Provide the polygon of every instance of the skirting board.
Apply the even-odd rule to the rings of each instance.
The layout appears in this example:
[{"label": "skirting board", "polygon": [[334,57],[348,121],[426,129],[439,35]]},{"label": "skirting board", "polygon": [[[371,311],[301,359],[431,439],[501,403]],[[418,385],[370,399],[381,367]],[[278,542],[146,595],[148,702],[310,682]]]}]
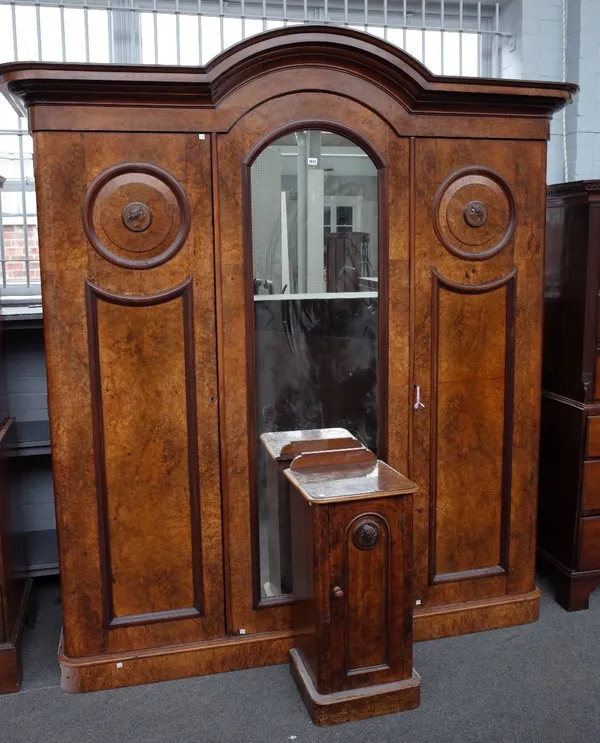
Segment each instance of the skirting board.
[{"label": "skirting board", "polygon": [[525,624],[538,621],[541,592],[537,587],[531,592],[436,607],[427,607],[415,610],[413,617],[413,635],[416,642],[443,638]]},{"label": "skirting board", "polygon": [[289,658],[289,650],[294,645],[295,635],[291,630],[193,643],[79,658],[69,658],[64,653],[64,640],[61,632],[59,648],[59,662],[61,670],[61,687],[70,692],[87,692],[156,682],[285,663]]},{"label": "skirting board", "polygon": [[[61,687],[70,692],[87,692],[142,684],[285,663],[289,661],[289,650],[295,646],[294,631],[277,631],[248,636],[225,638],[217,640],[78,658],[71,658],[65,655],[62,635],[59,648],[59,661],[61,668]],[[422,641],[529,623],[537,620],[539,613],[540,592],[537,588],[529,593],[418,610],[414,614],[414,640]]]}]

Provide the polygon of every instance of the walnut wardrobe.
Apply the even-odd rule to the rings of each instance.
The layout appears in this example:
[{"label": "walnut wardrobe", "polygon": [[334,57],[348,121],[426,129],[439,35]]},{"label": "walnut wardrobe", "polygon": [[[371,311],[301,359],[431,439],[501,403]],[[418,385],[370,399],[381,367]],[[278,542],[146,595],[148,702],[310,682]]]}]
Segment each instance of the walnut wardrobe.
[{"label": "walnut wardrobe", "polygon": [[[341,427],[419,485],[414,504],[414,635],[423,640],[534,621],[540,599],[534,580],[545,203],[546,142],[550,116],[572,98],[575,85],[435,77],[410,56],[383,41],[349,29],[310,25],[267,32],[231,48],[204,68],[14,63],[0,66],[2,88],[28,115],[34,143],[54,475],[64,617],[60,656],[64,689],[86,691],[287,661],[294,640],[289,561],[290,519],[279,507],[279,528],[268,528],[263,433]],[[268,536],[275,539],[280,575],[270,575]],[[374,587],[377,601],[385,601],[386,584]]]}]

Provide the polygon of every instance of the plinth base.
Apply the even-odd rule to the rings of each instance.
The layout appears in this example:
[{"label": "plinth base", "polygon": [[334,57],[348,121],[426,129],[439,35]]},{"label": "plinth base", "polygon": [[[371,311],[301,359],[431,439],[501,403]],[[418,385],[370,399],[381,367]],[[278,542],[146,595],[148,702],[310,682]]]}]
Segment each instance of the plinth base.
[{"label": "plinth base", "polygon": [[533,591],[521,594],[512,594],[504,596],[433,607],[415,607],[413,617],[413,638],[415,642],[426,641],[525,624],[538,621],[541,591],[536,587]]},{"label": "plinth base", "polygon": [[295,649],[291,649],[291,673],[314,723],[320,726],[331,725],[414,709],[419,706],[421,678],[414,668],[412,678],[400,681],[323,695],[318,693],[314,685],[300,653]]},{"label": "plinth base", "polygon": [[286,663],[290,649],[296,641],[296,637],[290,630],[232,637],[209,641],[118,652],[103,655],[74,658],[66,656],[64,648],[64,638],[62,632],[59,645],[59,662],[61,670],[61,688],[72,693],[81,693],[185,678]]},{"label": "plinth base", "polygon": [[565,565],[541,548],[538,548],[538,557],[540,564],[546,567],[555,589],[555,596],[558,603],[566,610],[570,612],[585,610],[589,609],[589,599],[592,592],[600,586],[600,570],[576,571]]},{"label": "plinth base", "polygon": [[11,638],[8,642],[0,644],[0,694],[14,693],[20,690],[22,677],[21,658],[21,641],[27,614],[27,606],[33,580],[29,579],[24,582],[22,595],[18,613]]}]

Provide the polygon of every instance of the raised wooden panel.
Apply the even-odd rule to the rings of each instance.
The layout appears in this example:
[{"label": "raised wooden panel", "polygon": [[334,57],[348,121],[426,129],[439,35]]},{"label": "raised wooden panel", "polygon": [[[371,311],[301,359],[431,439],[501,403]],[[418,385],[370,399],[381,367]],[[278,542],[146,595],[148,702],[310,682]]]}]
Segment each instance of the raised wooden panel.
[{"label": "raised wooden panel", "polygon": [[110,294],[88,284],[88,310],[93,408],[96,436],[96,466],[102,548],[101,553],[105,623],[111,627],[165,619],[198,616],[203,611],[199,509],[199,497],[192,291],[190,280],[174,290],[150,297],[133,297]]},{"label": "raised wooden panel", "polygon": [[600,516],[596,517],[581,518],[579,570],[595,570],[600,569]]},{"label": "raised wooden panel", "polygon": [[600,457],[600,416],[589,416],[588,420],[587,439],[586,456],[591,457]]},{"label": "raised wooden panel", "polygon": [[590,461],[584,463],[583,470],[582,508],[584,512],[596,511],[600,511],[600,461]]},{"label": "raised wooden panel", "polygon": [[[410,675],[411,659],[407,657],[403,643],[411,624],[410,616],[412,607],[404,605],[402,590],[406,565],[410,560],[411,540],[404,540],[402,527],[404,503],[389,499],[384,502],[375,500],[371,508],[365,503],[340,504],[330,511],[331,635],[332,691],[355,688],[365,684],[367,677],[369,683],[384,683],[399,673],[406,672]],[[335,586],[342,588],[343,595],[335,596]],[[405,518],[411,519],[410,511]]]},{"label": "raised wooden panel", "polygon": [[432,295],[432,413],[431,478],[432,486],[430,546],[430,582],[442,582],[503,572],[506,568],[509,505],[513,392],[515,272],[498,281],[482,285],[462,285],[446,280],[434,272]]},{"label": "raised wooden panel", "polygon": [[390,600],[390,567],[391,535],[387,522],[375,513],[356,518],[347,526],[344,542],[344,568],[346,591],[344,599],[346,616],[345,639],[347,654],[346,674],[351,675],[378,668],[383,669],[388,667],[388,651]]}]

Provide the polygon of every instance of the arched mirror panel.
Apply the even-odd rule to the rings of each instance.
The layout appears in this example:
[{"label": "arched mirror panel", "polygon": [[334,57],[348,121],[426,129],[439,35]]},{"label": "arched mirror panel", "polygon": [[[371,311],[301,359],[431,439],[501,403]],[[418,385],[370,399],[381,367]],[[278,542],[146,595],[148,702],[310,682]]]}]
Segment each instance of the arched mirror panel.
[{"label": "arched mirror panel", "polygon": [[252,282],[254,313],[254,394],[257,468],[256,497],[261,601],[292,595],[289,501],[283,470],[286,465],[285,444],[297,437],[323,437],[329,429],[335,439],[353,438],[376,452],[378,448],[379,366],[379,279],[378,170],[370,155],[355,142],[332,131],[302,130],[283,135],[258,154],[251,167]]}]

